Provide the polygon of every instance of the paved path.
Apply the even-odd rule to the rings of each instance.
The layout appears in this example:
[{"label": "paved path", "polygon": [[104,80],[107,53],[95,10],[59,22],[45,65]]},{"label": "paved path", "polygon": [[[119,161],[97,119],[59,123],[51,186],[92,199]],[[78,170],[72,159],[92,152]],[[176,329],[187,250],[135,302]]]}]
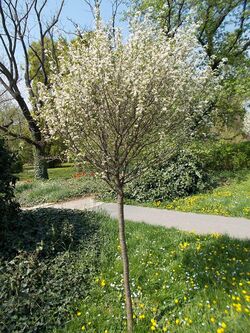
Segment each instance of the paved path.
[{"label": "paved path", "polygon": [[[214,233],[227,234],[231,237],[242,239],[250,239],[250,220],[243,218],[225,217],[221,216],[189,213],[180,212],[162,209],[142,207],[127,205],[125,205],[125,219],[137,222],[143,222],[154,225],[159,225],[168,228],[174,227],[175,228],[186,231],[193,231],[202,234]],[[114,203],[107,203],[97,202],[92,198],[84,198],[56,204],[47,204],[31,208],[48,207],[70,209],[78,209],[82,210],[86,209],[97,210],[102,210],[109,214],[112,218],[117,218],[117,205]]]}]

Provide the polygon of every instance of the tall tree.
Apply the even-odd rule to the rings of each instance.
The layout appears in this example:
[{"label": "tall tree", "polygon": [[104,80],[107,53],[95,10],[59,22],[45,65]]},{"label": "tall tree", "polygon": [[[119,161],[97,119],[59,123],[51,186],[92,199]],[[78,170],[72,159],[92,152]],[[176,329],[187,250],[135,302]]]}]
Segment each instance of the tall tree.
[{"label": "tall tree", "polygon": [[220,128],[220,137],[234,137],[242,134],[240,123],[242,123],[244,112],[243,102],[250,98],[248,86],[250,69],[249,55],[250,43],[250,0],[141,0],[130,0],[130,15],[135,16],[138,12],[144,15],[147,13],[153,22],[158,25],[164,30],[167,37],[171,38],[175,33],[178,27],[189,24],[191,18],[198,24],[197,35],[200,44],[206,51],[207,55],[210,59],[212,68],[216,70],[222,61],[228,61],[227,74],[224,81],[224,90],[213,107],[217,110],[218,117],[214,117],[215,128]]},{"label": "tall tree", "polygon": [[217,68],[222,59],[226,57],[230,63],[234,64],[235,58],[240,56],[250,48],[250,0],[205,0],[201,1],[197,0],[130,0],[131,7],[130,14],[135,15],[138,11],[143,14],[148,13],[153,20],[158,23],[169,37],[173,36],[177,29],[182,25],[186,23],[188,18],[192,17],[193,20],[198,23],[199,27],[197,31],[197,37],[202,46],[204,46],[208,56],[213,60],[212,64],[213,68]]},{"label": "tall tree", "polygon": [[166,41],[165,35],[160,31],[156,31],[145,22],[133,25],[133,31],[127,43],[124,44],[120,35],[116,34],[115,44],[111,42],[109,33],[99,27],[93,34],[91,41],[87,44],[80,40],[69,46],[68,56],[60,57],[60,75],[52,75],[49,89],[44,86],[40,89],[43,100],[42,114],[47,118],[51,135],[63,137],[69,150],[84,160],[95,166],[109,186],[117,195],[119,218],[119,235],[122,257],[128,332],[132,332],[133,320],[128,257],[125,231],[124,208],[124,186],[147,169],[158,157],[159,147],[167,145],[165,139],[183,141],[194,132],[193,119],[202,114],[209,104],[216,80],[210,67],[205,64],[204,52],[199,52],[192,28],[178,32],[172,40]]},{"label": "tall tree", "polygon": [[[46,141],[44,138],[37,119],[40,115],[39,106],[42,102],[35,90],[34,82],[36,82],[38,77],[45,85],[49,84],[46,47],[49,38],[53,46],[53,31],[59,19],[64,4],[64,0],[61,1],[58,11],[52,18],[50,22],[45,22],[44,18],[47,8],[48,0],[26,0],[22,1],[14,0],[0,0],[0,41],[1,49],[0,72],[0,84],[10,96],[14,99],[21,110],[29,128],[30,135],[18,134],[11,130],[11,124],[0,124],[0,130],[13,137],[21,139],[33,146],[34,152],[35,177],[41,179],[47,179],[48,175],[46,161]],[[30,70],[33,58],[36,58],[39,64],[37,70],[33,72]],[[22,81],[29,95],[30,103],[26,100],[24,90],[20,88],[20,81]],[[34,42],[33,35],[37,36],[40,45],[39,49],[34,47]],[[20,61],[24,61],[21,67]]]}]

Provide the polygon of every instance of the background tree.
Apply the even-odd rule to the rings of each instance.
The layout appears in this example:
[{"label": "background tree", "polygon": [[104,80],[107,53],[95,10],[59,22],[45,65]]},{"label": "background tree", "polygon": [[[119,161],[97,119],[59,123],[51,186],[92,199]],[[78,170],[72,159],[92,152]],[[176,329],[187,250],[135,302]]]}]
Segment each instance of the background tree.
[{"label": "background tree", "polygon": [[129,14],[133,16],[138,12],[149,15],[152,21],[158,25],[164,30],[167,37],[171,38],[179,27],[187,23],[190,17],[200,26],[197,32],[197,37],[201,46],[203,46],[207,54],[211,61],[211,68],[216,69],[223,60],[227,58],[228,69],[224,84],[225,88],[222,95],[220,95],[215,106],[217,109],[217,117],[214,118],[215,124],[215,132],[226,138],[239,136],[242,132],[242,122],[245,111],[243,107],[244,102],[250,98],[248,86],[250,69],[249,57],[250,39],[250,0],[206,0],[202,1],[196,0],[131,0],[127,2],[131,5]]},{"label": "background tree", "polygon": [[[14,0],[0,0],[0,20],[1,24],[0,33],[1,57],[0,64],[0,83],[3,88],[15,101],[19,107],[28,125],[30,135],[22,134],[18,135],[11,128],[11,123],[7,124],[1,124],[0,129],[10,136],[20,139],[33,146],[34,152],[35,176],[41,179],[47,179],[48,175],[46,161],[46,144],[38,123],[40,99],[36,92],[34,82],[39,78],[47,86],[49,83],[46,47],[49,39],[53,46],[53,30],[59,19],[64,2],[64,0],[62,0],[58,11],[53,17],[49,23],[44,20],[44,14],[48,0],[39,1],[37,0],[18,1]],[[36,30],[34,34],[38,36],[39,49],[34,46],[32,26]],[[30,71],[34,57],[38,60],[39,66],[36,71]],[[26,100],[24,90],[20,86],[20,80],[24,83],[25,89],[28,93],[31,104]],[[24,60],[23,69],[19,66],[22,56]]]},{"label": "background tree", "polygon": [[197,42],[192,29],[177,32],[174,38],[168,41],[163,33],[150,28],[147,22],[133,25],[133,31],[127,43],[123,44],[121,35],[116,33],[116,39],[112,45],[109,33],[100,28],[95,31],[89,45],[80,40],[69,46],[68,57],[60,56],[60,75],[52,75],[49,89],[44,86],[40,89],[43,100],[42,114],[48,119],[50,134],[54,137],[61,136],[70,151],[96,168],[117,196],[119,215],[119,235],[122,257],[128,332],[132,332],[133,320],[131,294],[129,282],[129,266],[125,233],[124,208],[124,186],[143,172],[159,158],[159,148],[166,152],[172,143],[182,141],[194,131],[193,120],[197,114],[201,115],[210,103],[210,92],[212,95],[215,79],[211,68],[206,65],[204,54],[197,47]]}]

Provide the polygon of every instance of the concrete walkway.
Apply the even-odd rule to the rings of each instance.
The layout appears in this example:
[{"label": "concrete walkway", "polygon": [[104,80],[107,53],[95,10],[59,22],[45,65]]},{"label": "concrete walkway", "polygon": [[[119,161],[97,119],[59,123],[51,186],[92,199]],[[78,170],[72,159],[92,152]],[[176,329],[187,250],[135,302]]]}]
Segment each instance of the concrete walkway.
[{"label": "concrete walkway", "polygon": [[[200,234],[217,233],[230,235],[228,236],[241,239],[250,239],[250,220],[243,218],[227,217],[212,215],[189,213],[180,212],[162,209],[125,205],[125,219],[137,222],[143,222],[154,225],[163,226],[167,228],[173,227],[185,231],[193,231]],[[91,198],[83,198],[56,204],[48,204],[32,207],[32,209],[36,208],[47,207],[62,209],[76,209],[83,210],[88,209],[101,211],[101,210],[109,214],[112,218],[117,218],[117,205],[114,203],[108,203],[98,202]]]}]

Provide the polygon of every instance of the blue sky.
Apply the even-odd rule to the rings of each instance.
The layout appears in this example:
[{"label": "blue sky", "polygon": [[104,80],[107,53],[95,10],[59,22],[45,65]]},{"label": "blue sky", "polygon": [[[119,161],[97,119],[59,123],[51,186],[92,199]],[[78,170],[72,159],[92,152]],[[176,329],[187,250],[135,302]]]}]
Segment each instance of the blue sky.
[{"label": "blue sky", "polygon": [[[75,31],[73,25],[70,21],[70,19],[81,26],[81,27],[89,30],[94,27],[94,21],[93,16],[90,9],[83,0],[65,0],[65,5],[62,12],[60,19],[59,28],[63,28],[63,31],[71,32]],[[105,23],[108,23],[111,17],[112,8],[111,7],[111,0],[102,0],[101,9],[101,16]],[[53,16],[59,7],[61,0],[49,0],[46,8],[44,20],[49,21],[49,18]],[[122,30],[125,37],[128,33],[128,24],[121,20],[122,15],[126,8],[123,4],[120,8],[119,13],[120,13],[117,17],[117,24]],[[20,88],[23,93],[26,100],[28,101],[28,95],[23,80],[19,84]],[[23,60],[23,53],[17,55],[20,57],[20,64]],[[36,38],[36,28],[34,25],[33,29],[35,40]]]},{"label": "blue sky", "polygon": [[[70,19],[77,23],[84,28],[91,29],[93,26],[93,17],[89,7],[85,4],[84,0],[66,0],[64,8],[61,16],[61,20],[60,24],[67,30],[72,30],[72,25],[69,20]],[[102,0],[101,9],[101,13],[103,20],[107,23],[110,19],[112,10],[111,7],[111,0]],[[127,25],[125,22],[121,22],[121,17],[126,7],[124,5],[120,7],[118,18],[119,22],[117,22],[122,29],[126,33],[127,29]],[[48,6],[48,10],[52,13],[54,12],[55,8],[57,8],[60,3],[60,0],[50,0]]]}]

